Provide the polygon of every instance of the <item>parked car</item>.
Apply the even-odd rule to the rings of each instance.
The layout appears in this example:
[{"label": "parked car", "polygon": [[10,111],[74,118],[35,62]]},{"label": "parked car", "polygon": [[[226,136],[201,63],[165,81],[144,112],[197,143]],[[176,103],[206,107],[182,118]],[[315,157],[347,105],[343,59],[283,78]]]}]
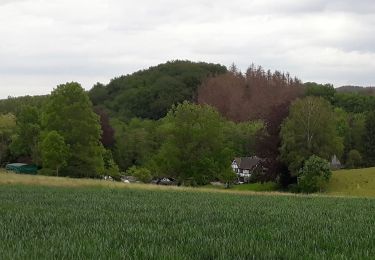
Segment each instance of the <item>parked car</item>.
[{"label": "parked car", "polygon": [[121,176],[121,181],[125,183],[136,183],[137,181],[136,177],[132,176],[127,176],[123,175],[125,176]]},{"label": "parked car", "polygon": [[175,179],[170,177],[161,177],[163,178],[159,178],[153,179],[151,183],[159,185],[177,185],[178,183],[179,182]]}]

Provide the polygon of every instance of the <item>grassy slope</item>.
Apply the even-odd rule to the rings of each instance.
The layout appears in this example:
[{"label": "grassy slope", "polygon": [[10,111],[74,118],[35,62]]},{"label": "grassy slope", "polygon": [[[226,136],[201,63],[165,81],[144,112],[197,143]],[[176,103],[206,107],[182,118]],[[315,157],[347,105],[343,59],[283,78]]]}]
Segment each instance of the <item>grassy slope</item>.
[{"label": "grassy slope", "polygon": [[333,173],[328,189],[327,193],[333,195],[355,196],[368,197],[375,197],[375,168],[367,168],[365,169],[343,170],[333,172]]}]

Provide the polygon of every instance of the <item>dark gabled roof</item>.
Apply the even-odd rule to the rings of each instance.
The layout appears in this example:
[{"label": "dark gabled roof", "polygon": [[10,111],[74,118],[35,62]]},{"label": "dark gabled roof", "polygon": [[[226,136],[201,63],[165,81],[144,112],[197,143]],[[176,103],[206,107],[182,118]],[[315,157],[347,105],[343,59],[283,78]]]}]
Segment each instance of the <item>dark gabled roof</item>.
[{"label": "dark gabled roof", "polygon": [[255,156],[252,157],[243,157],[235,158],[235,161],[240,169],[249,170],[253,169],[256,166],[263,160]]}]

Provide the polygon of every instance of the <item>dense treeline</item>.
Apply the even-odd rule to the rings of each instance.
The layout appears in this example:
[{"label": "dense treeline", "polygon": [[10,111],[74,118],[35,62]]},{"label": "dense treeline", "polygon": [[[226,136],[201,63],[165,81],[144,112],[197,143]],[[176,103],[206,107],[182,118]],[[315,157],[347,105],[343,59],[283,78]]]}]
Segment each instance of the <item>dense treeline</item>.
[{"label": "dense treeline", "polygon": [[305,94],[307,96],[314,96],[323,98],[329,102],[333,108],[335,113],[335,120],[338,133],[342,140],[343,144],[343,151],[340,157],[347,167],[374,166],[374,156],[371,151],[374,147],[372,143],[375,136],[372,134],[373,114],[375,110],[375,97],[371,95],[371,93],[359,91],[349,92],[345,92],[339,91],[329,84],[323,85],[315,83],[306,83],[307,88]]},{"label": "dense treeline", "polygon": [[48,96],[25,96],[23,97],[9,97],[6,99],[0,100],[0,112],[3,114],[12,113],[10,114],[16,115],[21,111],[24,106],[31,106],[36,108],[39,109],[44,105],[48,98]]},{"label": "dense treeline", "polygon": [[89,94],[92,101],[95,106],[102,106],[109,110],[112,116],[125,120],[129,120],[134,117],[157,120],[165,116],[172,105],[187,101],[193,102],[196,98],[197,88],[205,77],[225,73],[227,68],[221,65],[204,63],[195,63],[187,61],[173,61],[150,68],[147,70],[137,72],[130,75],[122,76],[114,79],[107,85],[97,84],[90,90]]},{"label": "dense treeline", "polygon": [[251,65],[244,74],[239,71],[234,64],[228,73],[214,77],[211,77],[204,81],[198,91],[198,102],[201,104],[208,104],[216,108],[222,115],[231,120],[237,122],[244,122],[254,120],[262,120],[265,124],[266,130],[257,138],[256,153],[257,155],[267,159],[265,167],[269,170],[266,175],[262,176],[262,180],[274,180],[280,172],[287,168],[279,161],[280,131],[280,126],[282,122],[287,116],[290,103],[298,97],[303,96],[303,90],[301,81],[297,78],[292,76],[288,73],[283,73],[279,71],[272,72],[269,70],[266,71],[260,66]]},{"label": "dense treeline", "polygon": [[266,71],[262,67],[250,66],[243,74],[234,65],[228,70],[221,65],[183,61],[174,61],[114,79],[108,85],[96,84],[88,93],[77,83],[68,83],[57,87],[49,96],[14,98],[0,101],[0,159],[2,164],[12,161],[34,163],[43,168],[40,173],[80,177],[98,177],[107,174],[119,179],[120,173],[137,176],[140,180],[149,181],[154,177],[170,176],[187,185],[202,185],[214,180],[230,183],[235,177],[230,168],[230,163],[234,156],[258,156],[264,159],[265,174],[258,175],[251,181],[278,181],[283,187],[298,181],[298,189],[313,191],[322,189],[329,176],[325,165],[335,156],[348,168],[375,165],[375,96],[362,91],[350,92],[337,91],[331,84],[322,85],[312,82],[304,83],[287,73]]},{"label": "dense treeline", "polygon": [[339,91],[330,84],[320,84],[309,82],[304,84],[306,88],[306,96],[319,96],[324,98],[330,102],[333,106],[341,108],[347,112],[352,113],[365,113],[373,110],[375,106],[375,96],[370,94],[366,94],[367,92],[354,91],[352,92],[343,91]]},{"label": "dense treeline", "polygon": [[294,77],[291,77],[289,73],[282,73],[278,71],[273,72],[264,70],[261,66],[257,67],[253,65],[248,68],[245,74],[240,73],[233,64],[230,72],[216,77],[211,77],[204,81],[198,92],[198,102],[201,104],[208,104],[217,108],[219,112],[229,119],[239,122],[257,119],[263,119],[267,120],[275,107],[286,106],[303,93],[302,84],[300,80]]}]

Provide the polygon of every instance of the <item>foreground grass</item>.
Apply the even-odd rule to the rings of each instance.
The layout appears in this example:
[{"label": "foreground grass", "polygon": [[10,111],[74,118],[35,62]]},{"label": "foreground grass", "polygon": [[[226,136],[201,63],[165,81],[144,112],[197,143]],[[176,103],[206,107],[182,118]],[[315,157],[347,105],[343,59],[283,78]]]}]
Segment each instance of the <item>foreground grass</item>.
[{"label": "foreground grass", "polygon": [[275,191],[278,189],[278,185],[276,183],[270,182],[266,182],[268,183],[254,183],[248,184],[236,185],[232,188],[235,190],[244,191],[256,191],[263,192],[270,191],[268,192]]},{"label": "foreground grass", "polygon": [[220,190],[224,190],[229,192],[238,191],[260,192],[274,192],[274,193],[278,191],[278,186],[276,183],[272,182],[267,182],[265,183],[250,183],[238,185],[231,185],[230,189],[225,188],[224,184],[219,185],[215,185],[209,184],[202,187],[204,189]]},{"label": "foreground grass", "polygon": [[115,258],[130,259],[253,259],[343,259],[347,258],[360,259],[372,259],[375,254],[375,199],[340,198],[297,196],[267,196],[257,195],[247,196],[234,194],[211,192],[198,192],[194,190],[148,190],[140,188],[124,189],[102,186],[52,187],[47,185],[26,185],[1,183],[0,188],[0,245],[1,259],[51,259],[56,258],[79,259],[111,259]]},{"label": "foreground grass", "polygon": [[333,172],[333,174],[328,187],[327,193],[332,195],[349,196],[374,197],[375,197],[375,168],[367,168],[365,169],[342,170]]}]

